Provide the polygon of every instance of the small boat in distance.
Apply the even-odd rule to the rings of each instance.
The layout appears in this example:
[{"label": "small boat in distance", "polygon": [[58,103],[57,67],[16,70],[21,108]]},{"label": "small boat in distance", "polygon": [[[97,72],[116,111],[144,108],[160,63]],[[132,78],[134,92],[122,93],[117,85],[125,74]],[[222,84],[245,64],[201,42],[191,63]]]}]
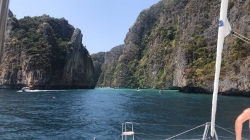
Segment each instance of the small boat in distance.
[{"label": "small boat in distance", "polygon": [[160,94],[163,94],[163,90],[161,88],[159,91]]},{"label": "small boat in distance", "polygon": [[26,92],[31,89],[28,87],[24,87],[20,90],[22,90],[22,92]]}]

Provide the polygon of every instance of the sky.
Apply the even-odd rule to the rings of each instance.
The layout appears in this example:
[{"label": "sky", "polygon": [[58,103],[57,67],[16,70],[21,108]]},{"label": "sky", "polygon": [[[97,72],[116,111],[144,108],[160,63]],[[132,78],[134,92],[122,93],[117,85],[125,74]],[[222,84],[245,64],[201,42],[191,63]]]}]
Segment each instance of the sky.
[{"label": "sky", "polygon": [[48,15],[55,18],[65,18],[72,25],[76,28],[79,28],[82,32],[83,36],[82,41],[83,45],[86,47],[90,54],[101,52],[105,52],[110,51],[110,49],[121,44],[124,44],[124,40],[127,33],[130,27],[135,23],[136,19],[141,11],[148,8],[153,5],[159,2],[161,0],[10,0],[9,8],[18,19],[28,16],[32,17],[35,16],[40,16],[44,14]]}]

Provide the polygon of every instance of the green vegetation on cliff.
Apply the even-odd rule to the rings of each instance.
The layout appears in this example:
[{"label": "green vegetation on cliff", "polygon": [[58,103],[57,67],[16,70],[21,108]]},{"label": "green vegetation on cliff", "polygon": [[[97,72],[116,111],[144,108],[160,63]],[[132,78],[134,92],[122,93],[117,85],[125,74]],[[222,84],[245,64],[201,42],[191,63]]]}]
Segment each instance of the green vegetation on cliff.
[{"label": "green vegetation on cliff", "polygon": [[79,88],[93,88],[95,85],[93,76],[94,74],[94,68],[93,63],[87,49],[82,44],[82,35],[80,29],[76,29],[63,18],[59,19],[53,18],[46,15],[35,17],[29,17],[27,16],[21,19],[17,20],[10,11],[9,14],[4,48],[0,70],[0,84],[5,86],[7,88],[19,88],[23,86],[30,86],[34,88],[47,89],[56,89]]},{"label": "green vegetation on cliff", "polygon": [[[205,92],[211,92],[214,77],[218,24],[218,19],[220,4],[214,0],[183,0],[179,1],[171,0],[163,0],[141,12],[134,24],[126,35],[123,53],[120,57],[114,72],[115,76],[113,82],[115,86],[127,87],[156,88],[187,87],[196,87],[199,89],[204,89]],[[249,44],[243,42],[231,35],[229,35],[225,40],[220,76],[222,83],[221,91],[230,90],[228,85],[234,88],[238,88],[237,86],[242,84],[242,79],[249,81],[246,77],[250,77],[249,66],[245,65],[241,66],[240,63],[246,64],[250,58]],[[238,2],[229,0],[229,20],[233,29],[249,38],[250,25],[248,24],[249,18],[250,1],[246,0]],[[249,91],[249,87],[244,84],[241,88]],[[237,84],[230,84],[236,81]]]},{"label": "green vegetation on cliff", "polygon": [[[169,85],[173,79],[171,72],[173,69],[173,61],[172,59],[174,54],[173,51],[176,47],[176,43],[178,40],[178,34],[179,26],[173,21],[178,21],[174,19],[161,19],[160,16],[164,11],[162,10],[168,8],[172,9],[171,7],[177,3],[175,2],[171,2],[161,1],[161,2],[153,6],[148,9],[141,12],[135,23],[126,37],[125,42],[125,50],[129,48],[128,52],[125,51],[120,58],[116,71],[117,78],[115,80],[115,84],[120,86],[131,87],[140,87],[147,88],[151,87],[158,88],[163,88],[166,84]],[[166,20],[167,24],[163,22]],[[120,75],[117,73],[120,72]],[[120,82],[125,81],[127,82]]]},{"label": "green vegetation on cliff", "polygon": [[[74,28],[70,25],[69,25],[67,20],[63,19],[58,19],[52,18],[46,15],[38,17],[31,17],[33,18],[27,16],[17,21],[14,17],[10,17],[9,20],[12,28],[12,32],[10,36],[10,39],[6,41],[6,48],[11,47],[15,47],[20,48],[20,46],[22,50],[26,55],[26,59],[28,59],[30,66],[37,69],[43,69],[45,70],[53,68],[52,67],[58,68],[63,68],[66,59],[67,53],[71,52],[70,44],[68,44],[71,38]],[[18,68],[19,63],[15,63],[14,68]],[[69,26],[66,28],[63,26]]]},{"label": "green vegetation on cliff", "polygon": [[92,59],[94,63],[95,69],[96,80],[97,84],[96,86],[105,87],[112,87],[116,86],[114,84],[115,74],[114,76],[115,69],[118,63],[118,60],[122,52],[124,45],[119,45],[115,47],[113,47],[110,51],[103,53],[105,52],[101,52],[96,54],[92,54]]}]

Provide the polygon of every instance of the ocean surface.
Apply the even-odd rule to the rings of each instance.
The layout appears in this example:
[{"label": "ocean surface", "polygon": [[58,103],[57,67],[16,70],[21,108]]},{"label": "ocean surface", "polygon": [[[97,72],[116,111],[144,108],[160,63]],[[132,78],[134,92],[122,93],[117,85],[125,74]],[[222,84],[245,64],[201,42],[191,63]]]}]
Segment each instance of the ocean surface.
[{"label": "ocean surface", "polygon": [[[163,140],[209,122],[211,117],[212,95],[208,94],[193,94],[181,93],[175,90],[164,90],[162,95],[156,90],[142,89],[138,91],[134,89],[122,89],[100,88],[89,90],[69,90],[22,92],[15,90],[0,90],[0,139],[27,140],[117,140],[121,140],[122,123],[127,122],[133,122],[134,131],[136,140]],[[226,140],[235,139],[234,130],[234,122],[237,117],[244,109],[249,107],[250,103],[250,98],[246,97],[236,97],[219,95],[218,100],[216,118],[216,131],[220,139]],[[202,126],[183,135],[173,139],[201,139],[206,126]],[[244,123],[244,127],[243,136],[249,139],[248,123]]]}]

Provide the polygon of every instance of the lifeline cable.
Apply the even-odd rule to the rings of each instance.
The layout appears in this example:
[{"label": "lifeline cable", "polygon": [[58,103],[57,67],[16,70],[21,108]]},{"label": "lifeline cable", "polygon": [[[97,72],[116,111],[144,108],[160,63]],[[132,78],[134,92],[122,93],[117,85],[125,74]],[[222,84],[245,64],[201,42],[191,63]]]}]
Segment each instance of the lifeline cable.
[{"label": "lifeline cable", "polygon": [[[234,135],[236,134],[224,128],[217,125],[215,126],[230,133]],[[243,140],[249,140],[247,139],[242,137]]]},{"label": "lifeline cable", "polygon": [[250,39],[247,38],[242,35],[239,34],[239,33],[232,31],[232,35],[233,35],[238,38],[242,40],[243,41],[248,42],[246,43],[250,44]]},{"label": "lifeline cable", "polygon": [[186,133],[193,130],[198,128],[202,126],[205,126],[206,124],[207,123],[203,124],[194,128],[191,129],[183,132],[174,136],[167,139],[164,140],[169,140],[173,138]]}]

